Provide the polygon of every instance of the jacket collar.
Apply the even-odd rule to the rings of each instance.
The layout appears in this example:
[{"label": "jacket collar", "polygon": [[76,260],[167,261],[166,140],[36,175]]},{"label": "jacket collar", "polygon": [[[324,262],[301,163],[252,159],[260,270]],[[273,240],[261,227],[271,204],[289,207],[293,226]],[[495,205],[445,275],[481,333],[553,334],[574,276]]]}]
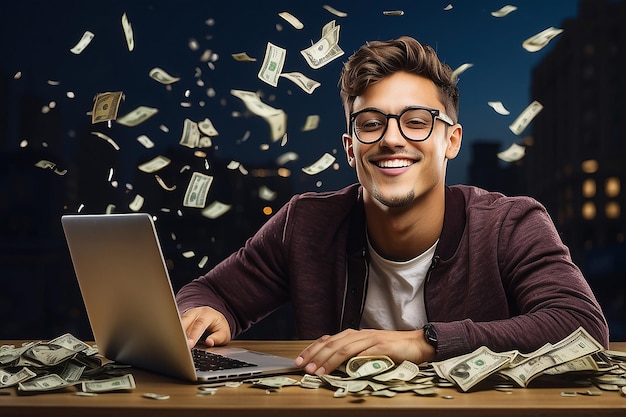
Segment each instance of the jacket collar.
[{"label": "jacket collar", "polygon": [[434,256],[446,260],[451,258],[456,251],[460,243],[465,228],[466,220],[465,198],[463,193],[459,188],[446,186],[445,191],[445,206],[444,221],[441,235]]}]

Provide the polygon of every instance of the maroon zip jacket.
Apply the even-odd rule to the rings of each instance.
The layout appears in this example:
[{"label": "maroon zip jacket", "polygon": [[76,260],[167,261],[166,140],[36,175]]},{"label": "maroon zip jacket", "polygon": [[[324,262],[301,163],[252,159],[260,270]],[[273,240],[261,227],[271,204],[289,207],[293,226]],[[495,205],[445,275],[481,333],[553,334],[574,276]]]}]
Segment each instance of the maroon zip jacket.
[{"label": "maroon zip jacket", "polygon": [[[428,320],[433,324],[438,336],[437,361],[467,353],[484,345],[495,351],[518,350],[529,353],[548,342],[557,343],[581,325],[599,342],[608,348],[608,327],[600,306],[579,269],[572,263],[568,249],[562,242],[551,219],[542,205],[529,197],[508,197],[469,186],[455,185],[446,188],[444,225],[425,285],[425,301]],[[233,338],[287,302],[291,300],[298,338],[315,339],[325,334],[334,334],[346,328],[358,329],[367,287],[368,265],[364,211],[361,187],[355,184],[338,191],[296,195],[283,207],[239,250],[203,276],[185,285],[176,296],[181,313],[196,306],[210,306],[222,312],[228,321]]]}]

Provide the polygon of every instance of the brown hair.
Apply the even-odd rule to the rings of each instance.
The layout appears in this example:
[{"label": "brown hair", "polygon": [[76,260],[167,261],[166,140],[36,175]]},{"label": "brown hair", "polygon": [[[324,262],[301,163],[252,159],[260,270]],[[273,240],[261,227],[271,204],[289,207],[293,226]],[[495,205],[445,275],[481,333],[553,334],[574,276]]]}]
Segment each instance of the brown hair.
[{"label": "brown hair", "polygon": [[346,114],[350,113],[356,97],[364,93],[368,86],[379,81],[388,76],[400,71],[404,71],[425,77],[433,81],[439,91],[440,99],[444,106],[446,112],[453,120],[457,122],[459,101],[459,91],[451,68],[440,61],[432,47],[425,45],[410,37],[404,36],[397,39],[386,41],[374,41],[361,46],[348,60],[344,66],[340,77],[341,97]]}]

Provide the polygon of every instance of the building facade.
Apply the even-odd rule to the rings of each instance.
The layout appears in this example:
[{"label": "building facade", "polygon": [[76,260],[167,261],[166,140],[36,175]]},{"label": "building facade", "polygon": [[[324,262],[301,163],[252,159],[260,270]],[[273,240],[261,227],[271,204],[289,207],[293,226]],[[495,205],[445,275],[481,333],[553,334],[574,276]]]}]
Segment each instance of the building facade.
[{"label": "building facade", "polygon": [[566,20],[562,25],[563,32],[554,41],[553,49],[532,72],[531,98],[543,104],[543,110],[533,122],[532,146],[527,147],[522,170],[528,193],[543,202],[554,219],[565,243],[570,247],[574,260],[580,265],[613,321],[613,330],[623,335],[625,331],[626,275],[626,130],[623,125],[626,120],[626,107],[623,101],[626,96],[626,24],[626,1],[592,0],[580,0],[578,18]]}]

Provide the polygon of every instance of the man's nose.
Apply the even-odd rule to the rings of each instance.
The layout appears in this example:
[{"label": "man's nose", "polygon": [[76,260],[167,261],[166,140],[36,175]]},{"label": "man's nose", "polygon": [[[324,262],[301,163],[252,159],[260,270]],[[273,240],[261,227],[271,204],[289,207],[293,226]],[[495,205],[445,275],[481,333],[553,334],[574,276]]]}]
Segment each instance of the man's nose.
[{"label": "man's nose", "polygon": [[403,135],[401,131],[400,124],[400,120],[397,118],[389,118],[387,124],[387,128],[380,142],[380,146],[386,146],[392,148],[406,146],[406,140]]}]

